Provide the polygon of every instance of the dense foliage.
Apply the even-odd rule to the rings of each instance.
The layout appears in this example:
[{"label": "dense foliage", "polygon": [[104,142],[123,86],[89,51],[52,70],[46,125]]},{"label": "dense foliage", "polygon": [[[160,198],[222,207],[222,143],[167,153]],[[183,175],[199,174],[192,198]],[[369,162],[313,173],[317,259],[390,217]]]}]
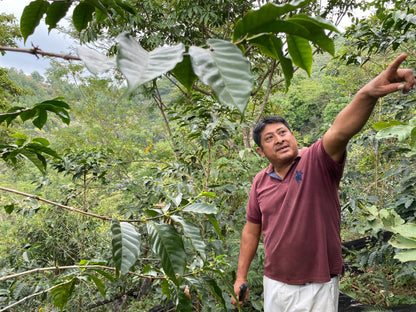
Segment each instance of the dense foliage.
[{"label": "dense foliage", "polygon": [[[405,51],[411,55],[406,66],[414,67],[414,7],[413,3],[382,11],[383,3],[373,3],[380,11],[372,17],[355,23],[344,39],[338,38],[336,59],[325,53],[313,57],[314,51],[335,53],[334,26],[323,18],[336,20],[355,6],[355,2],[330,1],[327,7],[320,7],[316,1],[298,1],[276,5],[268,2],[256,10],[248,1],[176,1],[57,1],[35,0],[24,10],[21,22],[22,36],[27,39],[43,16],[51,30],[73,8],[74,35],[83,43],[96,43],[95,49],[78,50],[90,71],[107,73],[100,77],[86,75],[82,65],[52,62],[44,78],[35,72],[29,77],[14,70],[4,70],[13,88],[1,87],[10,100],[0,116],[2,128],[2,194],[1,233],[5,243],[0,246],[0,307],[12,311],[37,308],[46,311],[142,311],[158,304],[175,306],[177,311],[213,311],[233,310],[230,304],[241,229],[244,223],[245,206],[252,176],[266,164],[253,150],[249,129],[264,114],[288,115],[300,143],[308,145],[321,136],[339,110],[347,104],[360,86],[383,69],[390,62],[389,52]],[[415,153],[416,148],[415,97],[413,93],[407,96],[396,94],[382,100],[366,129],[354,139],[349,149],[349,161],[340,191],[343,204],[343,237],[347,240],[367,234],[377,236],[387,229],[395,234],[389,244],[381,241],[376,248],[352,255],[347,259],[364,271],[380,264],[392,268],[402,289],[415,287],[416,234]],[[261,311],[262,245],[250,270],[251,301],[242,310]],[[381,39],[392,26],[398,32],[384,49],[370,39],[378,25]],[[371,301],[383,305],[402,304],[407,298],[391,300],[392,288],[384,278],[384,300]],[[347,278],[344,289],[352,294],[354,283]],[[358,24],[363,35],[356,36]],[[127,79],[127,89],[120,74]]]}]

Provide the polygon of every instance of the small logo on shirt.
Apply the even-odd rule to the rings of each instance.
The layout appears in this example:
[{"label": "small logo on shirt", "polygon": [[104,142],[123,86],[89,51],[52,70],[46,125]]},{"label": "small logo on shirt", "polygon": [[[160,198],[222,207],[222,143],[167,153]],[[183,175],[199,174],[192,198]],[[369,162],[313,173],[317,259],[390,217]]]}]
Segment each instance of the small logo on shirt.
[{"label": "small logo on shirt", "polygon": [[300,184],[302,180],[302,178],[303,172],[301,171],[296,170],[296,175],[295,180],[296,180],[298,185],[300,185]]}]

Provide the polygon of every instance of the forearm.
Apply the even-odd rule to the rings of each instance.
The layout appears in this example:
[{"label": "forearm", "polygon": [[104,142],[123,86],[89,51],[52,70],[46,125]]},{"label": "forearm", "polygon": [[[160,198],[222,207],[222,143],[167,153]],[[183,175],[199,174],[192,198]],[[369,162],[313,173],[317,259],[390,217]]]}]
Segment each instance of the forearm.
[{"label": "forearm", "polygon": [[377,98],[372,97],[367,94],[364,88],[356,94],[350,104],[343,109],[338,115],[335,119],[331,128],[338,134],[338,138],[340,142],[345,144],[356,134],[362,129],[370,117],[373,110],[377,102]]}]

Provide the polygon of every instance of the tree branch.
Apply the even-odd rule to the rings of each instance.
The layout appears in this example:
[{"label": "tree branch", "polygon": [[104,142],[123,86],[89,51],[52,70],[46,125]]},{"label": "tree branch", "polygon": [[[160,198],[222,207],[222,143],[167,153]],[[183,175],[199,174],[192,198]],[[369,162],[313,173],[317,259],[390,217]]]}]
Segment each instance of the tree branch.
[{"label": "tree branch", "polygon": [[[0,282],[10,279],[34,273],[49,271],[63,270],[70,269],[99,269],[115,271],[117,269],[113,267],[104,266],[100,265],[73,265],[71,266],[60,266],[52,267],[38,268],[6,276],[4,276],[0,278]],[[128,274],[133,275],[144,278],[153,279],[164,279],[167,277],[161,277],[144,275],[129,271]]]},{"label": "tree branch", "polygon": [[[0,190],[24,196],[40,201],[47,203],[54,206],[68,210],[72,212],[76,212],[87,216],[97,218],[106,221],[110,221],[114,218],[99,215],[87,212],[71,207],[67,206],[54,202],[48,200],[35,195],[22,192],[12,189],[7,188],[0,186]],[[161,218],[164,216],[162,215],[157,217],[151,218],[135,219],[137,220],[122,219],[118,221],[120,222],[126,222],[133,223],[144,222],[155,219]]]},{"label": "tree branch", "polygon": [[49,52],[45,52],[40,49],[37,47],[33,47],[32,49],[28,49],[18,48],[6,46],[0,46],[0,51],[4,51],[19,52],[32,54],[39,58],[39,55],[43,56],[47,56],[61,58],[67,60],[75,60],[79,61],[81,60],[79,57],[67,54],[58,54]]}]

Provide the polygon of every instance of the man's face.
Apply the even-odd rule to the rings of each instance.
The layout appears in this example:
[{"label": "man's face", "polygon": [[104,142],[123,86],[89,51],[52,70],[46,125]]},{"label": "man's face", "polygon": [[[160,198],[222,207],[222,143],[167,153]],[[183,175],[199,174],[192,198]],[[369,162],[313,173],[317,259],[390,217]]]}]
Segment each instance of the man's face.
[{"label": "man's face", "polygon": [[257,150],[261,155],[266,157],[273,165],[277,166],[286,165],[290,165],[297,156],[298,154],[298,149],[296,140],[294,135],[284,124],[280,123],[275,123],[271,124],[267,124],[261,133],[261,142],[262,148],[258,147]]}]

